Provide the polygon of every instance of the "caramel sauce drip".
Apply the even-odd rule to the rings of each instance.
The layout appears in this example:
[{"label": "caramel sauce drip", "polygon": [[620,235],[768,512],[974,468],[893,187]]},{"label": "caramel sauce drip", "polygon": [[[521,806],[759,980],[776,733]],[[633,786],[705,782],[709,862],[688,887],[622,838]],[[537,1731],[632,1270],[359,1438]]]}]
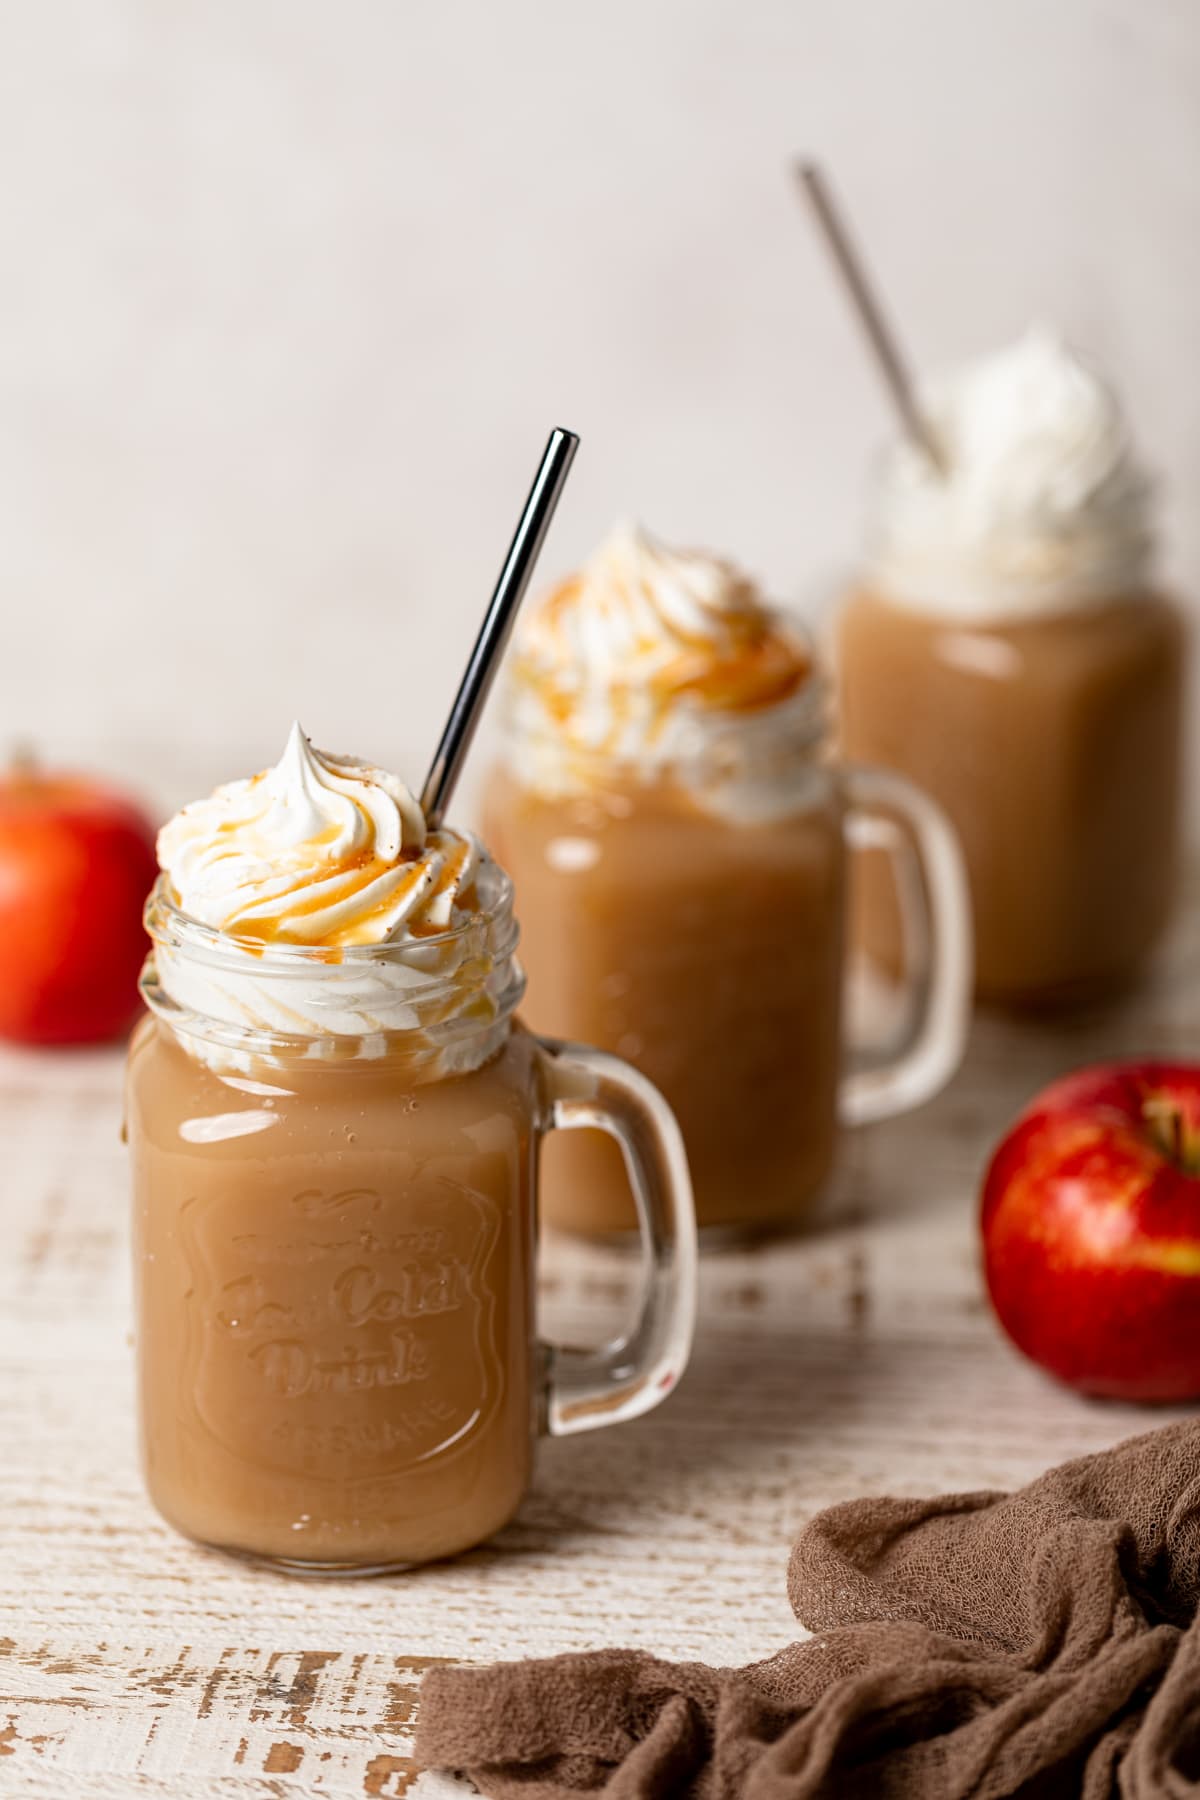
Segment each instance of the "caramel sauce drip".
[{"label": "caramel sauce drip", "polygon": [[720,710],[735,712],[762,710],[790,698],[811,675],[811,661],[805,649],[785,632],[769,626],[749,637],[733,657],[709,659],[694,675],[681,672],[670,688],[673,696],[692,695],[702,703]]},{"label": "caramel sauce drip", "polygon": [[[724,621],[726,644],[715,644],[711,633],[672,628],[680,651],[669,663],[640,679],[613,685],[609,696],[614,718],[610,748],[619,741],[622,724],[630,717],[636,699],[649,699],[661,725],[674,704],[682,702],[733,714],[764,711],[794,696],[812,675],[812,660],[806,645],[766,611],[731,612]],[[528,658],[518,661],[514,677],[535,691],[545,712],[554,725],[567,732],[580,704],[580,683],[571,680],[575,665],[565,624],[573,608],[581,602],[582,579],[574,575],[559,585],[544,602],[540,622],[556,642],[558,666],[544,669]],[[634,641],[631,661],[652,657],[661,641],[646,634]]]},{"label": "caramel sauce drip", "polygon": [[[332,964],[341,963],[345,948],[385,942],[377,927],[392,914],[402,921],[406,938],[423,939],[443,935],[452,924],[451,911],[455,897],[469,911],[478,903],[474,885],[458,894],[459,881],[472,853],[467,840],[453,839],[436,847],[444,851],[444,862],[434,881],[427,886],[428,868],[424,850],[405,850],[400,861],[408,865],[403,880],[390,887],[375,906],[335,932],[334,940],[323,945],[295,935],[295,921],[350,900],[399,867],[366,852],[338,867],[314,874],[314,885],[334,873],[346,878],[334,902],[328,894],[300,891],[288,898],[285,917],[231,918],[225,928],[249,953],[262,956],[271,945],[299,944],[312,952],[315,960]],[[419,913],[405,918],[406,904],[419,893]]]}]

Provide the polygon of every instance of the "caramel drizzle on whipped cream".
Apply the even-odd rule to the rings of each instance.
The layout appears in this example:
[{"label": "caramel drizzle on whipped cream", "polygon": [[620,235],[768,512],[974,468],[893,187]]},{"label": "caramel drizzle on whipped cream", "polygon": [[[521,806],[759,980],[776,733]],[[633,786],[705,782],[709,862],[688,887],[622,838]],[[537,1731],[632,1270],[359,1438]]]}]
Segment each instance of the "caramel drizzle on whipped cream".
[{"label": "caramel drizzle on whipped cream", "polygon": [[372,766],[316,750],[294,724],[280,763],[256,776],[220,787],[209,797],[184,808],[160,832],[157,852],[175,902],[184,913],[237,939],[249,950],[293,943],[328,949],[333,960],[343,948],[438,936],[478,903],[474,882],[480,853],[473,838],[443,827],[429,832],[418,802],[398,778]]},{"label": "caramel drizzle on whipped cream", "polygon": [[701,552],[668,550],[637,526],[619,526],[585,567],[559,584],[529,616],[519,634],[511,673],[519,729],[540,713],[545,727],[569,743],[603,755],[655,748],[676,712],[751,713],[773,707],[791,698],[813,673],[809,647],[778,614],[765,605],[755,584],[731,563]]}]

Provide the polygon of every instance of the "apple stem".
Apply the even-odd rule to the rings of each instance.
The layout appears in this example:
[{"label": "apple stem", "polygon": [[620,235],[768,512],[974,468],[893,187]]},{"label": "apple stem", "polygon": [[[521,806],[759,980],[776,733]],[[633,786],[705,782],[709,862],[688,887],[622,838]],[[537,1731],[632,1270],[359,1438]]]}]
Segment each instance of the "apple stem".
[{"label": "apple stem", "polygon": [[38,771],[39,760],[31,738],[19,738],[12,743],[9,755],[9,764],[12,774],[19,777],[30,777]]},{"label": "apple stem", "polygon": [[1196,1172],[1194,1148],[1190,1142],[1183,1107],[1161,1097],[1144,1102],[1142,1110],[1144,1118],[1161,1150],[1180,1168],[1188,1172]]}]

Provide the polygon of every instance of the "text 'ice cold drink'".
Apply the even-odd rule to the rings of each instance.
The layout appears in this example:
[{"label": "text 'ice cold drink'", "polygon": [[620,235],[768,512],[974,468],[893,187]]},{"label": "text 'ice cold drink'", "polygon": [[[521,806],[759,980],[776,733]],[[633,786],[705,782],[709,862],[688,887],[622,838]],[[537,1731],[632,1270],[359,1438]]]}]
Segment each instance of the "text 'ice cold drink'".
[{"label": "text 'ice cold drink'", "polygon": [[[683,1154],[671,1116],[647,1083],[611,1058],[554,1054],[512,1020],[522,989],[509,880],[474,839],[446,827],[430,830],[408,789],[380,769],[315,752],[296,728],[279,766],[184,809],[160,834],[161,878],[146,915],[155,947],[142,985],[150,1011],[131,1047],[127,1107],[134,1180],[135,1260],[143,1458],[150,1494],[168,1520],[198,1540],[300,1569],[354,1571],[431,1560],[475,1544],[507,1521],[525,1492],[537,1430],[568,1431],[631,1416],[658,1402],[682,1372],[690,1339],[694,1229]],[[536,1343],[533,1283],[538,1138],[585,1116],[627,1140],[654,1247],[655,1274],[637,1332],[638,1354],[580,1356]]]}]

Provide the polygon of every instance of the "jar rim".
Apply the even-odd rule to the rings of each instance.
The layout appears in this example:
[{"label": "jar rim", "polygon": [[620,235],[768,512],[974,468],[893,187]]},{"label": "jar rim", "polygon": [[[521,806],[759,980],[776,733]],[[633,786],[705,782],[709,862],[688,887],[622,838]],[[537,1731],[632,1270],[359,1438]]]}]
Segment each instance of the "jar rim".
[{"label": "jar rim", "polygon": [[268,945],[205,925],[176,906],[161,876],[147,902],[144,919],[152,943],[139,988],[147,1008],[174,1031],[195,1043],[222,1048],[204,1059],[225,1068],[240,1059],[299,1054],[320,1059],[371,1058],[400,1051],[435,1073],[449,1073],[480,1065],[501,1042],[524,991],[524,977],[516,956],[519,928],[512,909],[512,882],[489,857],[480,868],[481,907],[444,931],[374,946]]},{"label": "jar rim", "polygon": [[171,896],[166,874],[159,874],[143,909],[143,924],[153,943],[175,947],[217,966],[233,963],[241,971],[249,954],[266,968],[290,969],[371,965],[418,960],[467,944],[482,931],[511,920],[512,943],[496,945],[498,956],[515,952],[518,930],[513,913],[513,883],[505,870],[488,855],[481,862],[476,881],[483,904],[446,928],[411,937],[368,944],[337,946],[291,942],[271,942],[232,933],[199,920],[179,906]]}]

